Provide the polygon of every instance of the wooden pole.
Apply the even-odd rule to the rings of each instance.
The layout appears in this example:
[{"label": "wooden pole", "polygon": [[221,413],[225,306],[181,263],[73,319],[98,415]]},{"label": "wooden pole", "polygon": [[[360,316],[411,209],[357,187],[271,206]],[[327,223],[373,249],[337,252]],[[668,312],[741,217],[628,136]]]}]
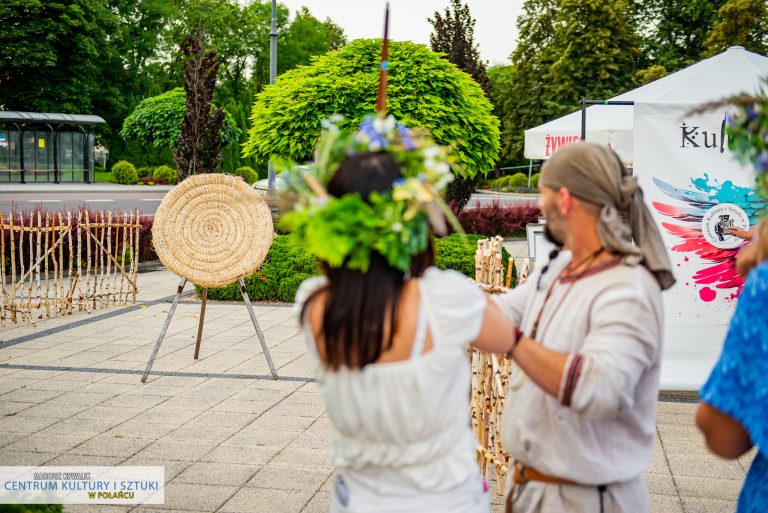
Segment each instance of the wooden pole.
[{"label": "wooden pole", "polygon": [[196,344],[194,355],[194,359],[198,360],[202,336],[207,298],[207,287],[204,287],[202,293],[202,298],[201,309],[198,328]]},{"label": "wooden pole", "polygon": [[6,285],[5,262],[6,262],[5,255],[5,226],[3,213],[0,211],[0,279],[2,282],[2,295],[0,295],[0,325],[2,325],[6,316],[5,311],[7,291]]},{"label": "wooden pole", "polygon": [[376,112],[382,117],[386,117],[386,108],[387,86],[389,64],[388,43],[389,9],[389,3],[386,3],[385,18],[384,35],[382,43],[380,59],[379,81],[377,95]]},{"label": "wooden pole", "polygon": [[91,268],[91,240],[90,217],[90,211],[86,210],[84,214],[85,218],[85,234],[84,232],[86,243],[86,267],[85,284],[86,288],[84,301],[87,305],[87,310],[91,309],[90,308],[91,282],[90,278]]},{"label": "wooden pole", "polygon": [[16,262],[15,234],[14,227],[14,220],[15,216],[12,212],[9,213],[10,225],[11,264],[11,294],[10,305],[12,309],[11,314],[11,321],[16,322]]},{"label": "wooden pole", "polygon": [[[123,213],[122,238],[122,242],[120,260],[125,267],[126,245],[128,242],[128,237],[127,239],[129,218],[128,213]],[[125,282],[125,269],[120,274],[120,283],[118,295],[119,304],[123,305],[127,303],[127,294],[123,295],[123,293]],[[120,232],[120,228],[118,228],[118,233]]]},{"label": "wooden pole", "polygon": [[43,255],[44,260],[43,264],[44,268],[45,290],[45,304],[46,318],[50,318],[50,281],[51,283],[49,272],[49,259],[48,255],[50,246],[50,237],[51,233],[48,229],[51,225],[50,221],[51,221],[49,212],[46,212],[45,217],[45,223],[46,229],[45,236],[44,251]]},{"label": "wooden pole", "polygon": [[98,287],[94,296],[94,308],[96,308],[96,299],[97,297],[101,298],[99,302],[99,307],[103,307],[104,298],[103,294],[105,277],[104,273],[105,269],[105,253],[109,254],[104,248],[105,231],[103,226],[105,216],[104,212],[97,212],[97,220],[101,217],[101,222],[97,228],[99,232],[99,237],[97,241],[99,247],[97,260],[99,273]]},{"label": "wooden pole", "polygon": [[64,226],[61,213],[57,212],[56,218],[59,230],[59,235],[61,239],[59,246],[58,259],[54,258],[55,266],[54,272],[56,276],[55,301],[57,309],[57,314],[64,314],[65,304],[63,292],[64,284],[64,243],[65,235]]},{"label": "wooden pole", "polygon": [[[139,259],[139,247],[141,227],[140,218],[140,213],[138,209],[136,211],[136,224],[135,231],[136,235],[135,242],[135,248],[134,259],[132,259],[133,266],[132,269],[131,277],[136,284],[136,276],[138,271]],[[136,286],[134,286],[132,296],[132,303],[136,303],[136,297],[138,290]]]},{"label": "wooden pole", "polygon": [[105,279],[103,284],[104,306],[109,306],[109,305],[113,290],[111,286],[110,280],[112,277],[111,273],[112,247],[112,211],[107,212],[108,218],[105,229],[106,231],[106,253],[110,258],[106,259]]},{"label": "wooden pole", "polygon": [[[72,215],[70,211],[67,211],[67,237],[69,249],[68,276],[67,274],[67,290],[69,291],[66,297],[67,313],[71,314],[73,310],[73,296],[74,292],[73,279],[73,250],[72,227]],[[78,247],[78,273],[79,271],[79,249]]]},{"label": "wooden pole", "polygon": [[41,212],[37,211],[37,226],[38,230],[36,232],[36,258],[30,262],[35,262],[34,268],[35,286],[35,300],[38,305],[40,304],[41,292],[40,278],[41,272],[40,260],[41,250],[41,244],[42,234],[40,229],[42,226],[42,217]]}]

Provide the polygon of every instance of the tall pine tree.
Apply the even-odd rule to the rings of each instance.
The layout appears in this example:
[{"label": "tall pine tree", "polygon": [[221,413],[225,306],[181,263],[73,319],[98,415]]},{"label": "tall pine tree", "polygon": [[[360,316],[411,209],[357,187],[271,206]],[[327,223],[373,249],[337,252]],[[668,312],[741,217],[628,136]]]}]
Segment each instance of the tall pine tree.
[{"label": "tall pine tree", "polygon": [[481,60],[478,47],[474,42],[474,28],[476,23],[469,10],[468,5],[462,4],[460,0],[451,0],[451,6],[445,9],[444,13],[435,12],[433,18],[427,19],[433,25],[433,31],[430,35],[430,46],[433,51],[445,53],[448,60],[473,77],[488,95],[489,89],[489,84],[487,75],[486,64]]}]

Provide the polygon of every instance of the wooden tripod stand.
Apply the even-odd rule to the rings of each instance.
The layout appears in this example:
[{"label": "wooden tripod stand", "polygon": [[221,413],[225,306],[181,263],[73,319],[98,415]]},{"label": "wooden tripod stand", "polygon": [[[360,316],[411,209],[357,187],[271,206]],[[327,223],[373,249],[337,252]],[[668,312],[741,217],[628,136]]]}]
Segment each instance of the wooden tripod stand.
[{"label": "wooden tripod stand", "polygon": [[[177,292],[162,328],[154,349],[151,355],[141,379],[142,384],[146,382],[161,345],[169,327],[187,280],[183,277],[177,289]],[[252,322],[254,326],[269,367],[273,379],[278,379],[278,375],[275,368],[263,334],[258,323],[249,298],[244,281],[242,277],[238,277],[238,282],[244,301]],[[201,342],[207,298],[207,288],[203,288],[203,292],[201,310],[199,321],[196,344],[194,355],[194,359],[198,359]]]}]

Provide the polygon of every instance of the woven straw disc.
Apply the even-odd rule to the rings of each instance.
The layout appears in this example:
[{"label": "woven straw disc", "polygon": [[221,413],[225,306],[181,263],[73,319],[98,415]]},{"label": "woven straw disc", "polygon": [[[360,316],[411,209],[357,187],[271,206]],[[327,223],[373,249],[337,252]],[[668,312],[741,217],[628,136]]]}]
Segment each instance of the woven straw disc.
[{"label": "woven straw disc", "polygon": [[259,268],[266,256],[273,239],[273,227],[270,210],[262,196],[240,178],[221,173],[193,175],[172,189],[164,198],[155,215],[152,231],[154,249],[162,263],[170,270],[197,285],[205,287],[222,287],[233,283],[238,277],[251,275]]}]

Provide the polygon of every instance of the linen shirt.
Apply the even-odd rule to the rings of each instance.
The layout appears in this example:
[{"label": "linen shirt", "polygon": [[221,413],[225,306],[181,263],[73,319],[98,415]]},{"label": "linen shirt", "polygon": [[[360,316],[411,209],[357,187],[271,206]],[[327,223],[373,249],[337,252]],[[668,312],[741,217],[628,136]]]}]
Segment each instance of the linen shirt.
[{"label": "linen shirt", "polygon": [[510,376],[502,424],[502,440],[513,458],[543,473],[587,485],[599,485],[629,481],[641,475],[650,460],[655,436],[655,412],[658,389],[661,351],[662,315],[661,292],[656,280],[644,267],[628,265],[618,260],[591,270],[576,281],[559,277],[572,258],[570,252],[564,251],[551,262],[547,273],[534,272],[523,285],[495,299],[505,315],[528,336],[551,286],[551,295],[544,306],[535,340],[551,350],[568,354],[558,396],[554,397],[541,389],[519,368],[514,365]]}]

